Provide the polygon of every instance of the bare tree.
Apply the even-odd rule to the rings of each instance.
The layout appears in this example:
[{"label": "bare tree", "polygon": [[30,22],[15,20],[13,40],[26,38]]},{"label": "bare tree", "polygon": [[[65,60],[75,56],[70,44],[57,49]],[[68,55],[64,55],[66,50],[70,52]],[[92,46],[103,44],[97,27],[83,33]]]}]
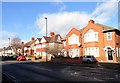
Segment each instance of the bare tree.
[{"label": "bare tree", "polygon": [[60,54],[60,56],[63,48],[63,45],[59,43],[53,43],[48,46],[47,47],[47,53],[54,55],[56,58],[58,55],[59,52]]},{"label": "bare tree", "polygon": [[18,37],[14,37],[11,41],[11,45],[16,55],[18,53],[18,49],[21,48],[21,39]]}]

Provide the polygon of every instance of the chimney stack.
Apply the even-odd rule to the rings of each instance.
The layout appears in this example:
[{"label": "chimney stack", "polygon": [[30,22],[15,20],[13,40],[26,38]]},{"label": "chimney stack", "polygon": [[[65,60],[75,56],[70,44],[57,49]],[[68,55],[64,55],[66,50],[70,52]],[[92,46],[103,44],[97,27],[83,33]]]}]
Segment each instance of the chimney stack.
[{"label": "chimney stack", "polygon": [[24,42],[21,42],[21,45],[24,45]]},{"label": "chimney stack", "polygon": [[56,34],[54,32],[50,32],[50,37],[51,37]]},{"label": "chimney stack", "polygon": [[91,23],[94,24],[94,20],[90,19],[89,22],[90,25]]},{"label": "chimney stack", "polygon": [[35,40],[33,36],[31,40],[34,41]]}]

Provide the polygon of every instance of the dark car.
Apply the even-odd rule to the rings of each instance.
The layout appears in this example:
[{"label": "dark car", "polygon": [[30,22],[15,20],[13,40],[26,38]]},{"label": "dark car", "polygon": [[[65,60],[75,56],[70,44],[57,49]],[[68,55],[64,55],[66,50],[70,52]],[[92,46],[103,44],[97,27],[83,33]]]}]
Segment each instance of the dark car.
[{"label": "dark car", "polygon": [[5,55],[2,55],[2,61],[7,60],[8,60],[9,56],[7,54],[3,54]]},{"label": "dark car", "polygon": [[82,57],[82,61],[88,63],[94,63],[98,62],[96,58],[94,56],[90,55],[86,55]]},{"label": "dark car", "polygon": [[12,55],[14,56],[9,56],[9,58],[7,59],[12,60],[16,60],[18,56],[19,55]]}]

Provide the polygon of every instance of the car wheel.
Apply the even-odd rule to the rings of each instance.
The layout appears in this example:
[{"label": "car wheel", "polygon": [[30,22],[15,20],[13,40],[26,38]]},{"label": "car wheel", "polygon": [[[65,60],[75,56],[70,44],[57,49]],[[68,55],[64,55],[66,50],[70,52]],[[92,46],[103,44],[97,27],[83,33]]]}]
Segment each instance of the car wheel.
[{"label": "car wheel", "polygon": [[87,63],[91,63],[91,61],[89,60],[87,60]]}]

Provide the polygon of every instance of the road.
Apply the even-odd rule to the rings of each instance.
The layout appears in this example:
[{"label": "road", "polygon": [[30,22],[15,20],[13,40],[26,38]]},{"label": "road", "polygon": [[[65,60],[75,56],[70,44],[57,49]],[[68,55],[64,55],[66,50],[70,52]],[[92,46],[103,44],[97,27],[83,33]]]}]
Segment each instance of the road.
[{"label": "road", "polygon": [[3,61],[2,64],[2,72],[8,76],[11,79],[15,82],[20,83],[23,81],[34,81],[32,82],[39,81],[120,81],[120,75],[119,68],[110,69],[102,67],[101,65],[97,64],[90,64],[74,65],[59,64],[51,63],[43,63],[39,62],[25,61]]}]

